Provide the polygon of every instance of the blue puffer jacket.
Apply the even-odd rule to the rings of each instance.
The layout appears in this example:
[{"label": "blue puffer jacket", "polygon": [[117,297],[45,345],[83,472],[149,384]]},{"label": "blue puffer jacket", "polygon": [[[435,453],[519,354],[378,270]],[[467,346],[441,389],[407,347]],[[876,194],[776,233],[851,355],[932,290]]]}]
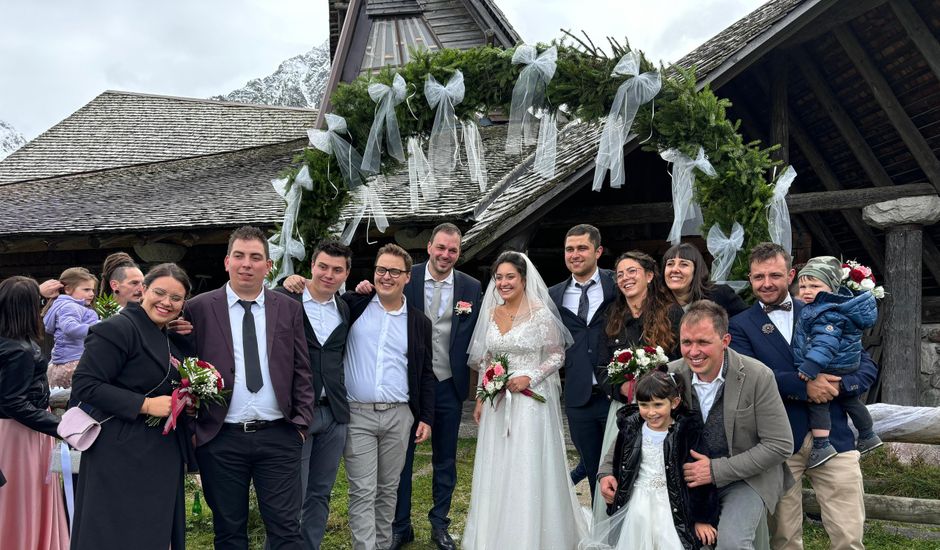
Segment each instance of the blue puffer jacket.
[{"label": "blue puffer jacket", "polygon": [[800,373],[813,380],[820,373],[839,375],[854,372],[858,369],[862,347],[862,332],[875,324],[878,312],[875,299],[872,293],[867,291],[856,294],[844,287],[840,287],[837,294],[822,292],[818,293],[813,303],[805,305],[801,310],[793,339],[794,364]]}]

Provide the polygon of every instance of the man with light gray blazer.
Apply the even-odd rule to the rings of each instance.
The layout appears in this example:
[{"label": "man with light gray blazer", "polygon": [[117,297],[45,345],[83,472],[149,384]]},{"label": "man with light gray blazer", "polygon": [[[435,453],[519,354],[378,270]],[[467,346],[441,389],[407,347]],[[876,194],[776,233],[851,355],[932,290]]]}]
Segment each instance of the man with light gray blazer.
[{"label": "man with light gray blazer", "polygon": [[723,308],[707,299],[690,304],[680,324],[680,342],[683,358],[669,364],[669,371],[681,376],[685,384],[684,400],[703,421],[702,439],[708,455],[692,451],[692,461],[683,466],[685,479],[690,488],[713,483],[718,489],[721,511],[716,549],[749,549],[766,547],[767,540],[755,540],[755,534],[766,512],[773,512],[778,500],[794,482],[785,462],[792,452],[792,436],[788,419],[771,370],[758,361],[741,355],[729,348],[728,318]]}]

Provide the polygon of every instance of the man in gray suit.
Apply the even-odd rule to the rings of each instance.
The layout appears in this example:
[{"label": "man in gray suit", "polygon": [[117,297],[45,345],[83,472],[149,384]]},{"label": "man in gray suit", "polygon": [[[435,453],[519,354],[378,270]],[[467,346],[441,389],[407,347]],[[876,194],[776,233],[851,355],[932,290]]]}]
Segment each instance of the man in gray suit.
[{"label": "man in gray suit", "polygon": [[[711,301],[701,300],[690,305],[683,317],[680,328],[680,341],[683,359],[670,363],[669,370],[682,377],[685,383],[684,400],[703,421],[703,440],[708,450],[707,455],[692,451],[693,461],[684,466],[685,481],[692,487],[714,483],[718,490],[721,505],[717,549],[755,549],[755,534],[766,512],[772,512],[778,500],[794,482],[784,463],[792,452],[792,436],[788,419],[771,370],[758,361],[741,355],[729,348],[728,318],[724,309]],[[766,547],[767,541],[758,541],[758,547]]]}]

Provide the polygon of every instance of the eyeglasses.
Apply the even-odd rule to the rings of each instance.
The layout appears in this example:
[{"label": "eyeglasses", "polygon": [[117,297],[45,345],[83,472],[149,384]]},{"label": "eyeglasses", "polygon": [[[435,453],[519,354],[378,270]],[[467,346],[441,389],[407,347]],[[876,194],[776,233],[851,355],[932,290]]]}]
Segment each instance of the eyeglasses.
[{"label": "eyeglasses", "polygon": [[620,280],[627,277],[635,278],[642,269],[640,268],[633,267],[622,271],[618,271],[616,274],[616,280]]},{"label": "eyeglasses", "polygon": [[394,268],[388,268],[381,266],[375,265],[375,274],[381,277],[387,274],[392,278],[395,279],[399,278],[405,271],[400,269]]},{"label": "eyeglasses", "polygon": [[183,302],[185,298],[183,296],[175,295],[170,295],[166,290],[159,288],[151,288],[150,290],[161,300],[166,297],[169,296],[170,301],[177,304]]}]

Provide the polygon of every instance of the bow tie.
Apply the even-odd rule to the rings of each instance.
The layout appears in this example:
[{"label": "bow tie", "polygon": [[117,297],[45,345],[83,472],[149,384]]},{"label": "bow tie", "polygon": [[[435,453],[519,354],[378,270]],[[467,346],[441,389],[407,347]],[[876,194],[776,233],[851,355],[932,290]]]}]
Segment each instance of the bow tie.
[{"label": "bow tie", "polygon": [[787,301],[781,304],[771,305],[763,305],[763,311],[767,314],[777,310],[786,311],[788,312],[792,310],[792,301]]}]

